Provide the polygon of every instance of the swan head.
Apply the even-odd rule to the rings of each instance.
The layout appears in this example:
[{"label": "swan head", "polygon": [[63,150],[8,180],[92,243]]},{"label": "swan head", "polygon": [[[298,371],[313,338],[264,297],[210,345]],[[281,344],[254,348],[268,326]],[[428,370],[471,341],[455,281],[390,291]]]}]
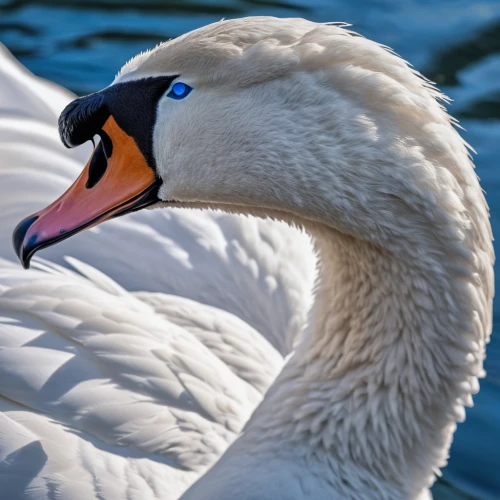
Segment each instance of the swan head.
[{"label": "swan head", "polygon": [[[35,251],[113,217],[159,203],[193,207],[208,207],[324,224],[382,245],[428,234],[428,222],[445,213],[458,219],[466,212],[485,212],[486,208],[465,147],[438,101],[439,93],[392,52],[337,25],[324,25],[298,19],[251,18],[217,22],[161,45],[127,63],[110,86],[101,91],[75,100],[63,111],[59,123],[62,141],[70,148],[100,135],[101,140],[81,175],[69,190],[51,205],[21,222],[14,232],[14,247],[25,268]],[[477,200],[464,195],[467,185],[477,192]]]}]

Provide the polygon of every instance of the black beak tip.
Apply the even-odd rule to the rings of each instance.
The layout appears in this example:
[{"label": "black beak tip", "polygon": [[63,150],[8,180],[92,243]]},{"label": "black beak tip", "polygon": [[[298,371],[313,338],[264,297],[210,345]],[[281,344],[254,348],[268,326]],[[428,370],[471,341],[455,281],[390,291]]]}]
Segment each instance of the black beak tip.
[{"label": "black beak tip", "polygon": [[30,267],[30,261],[36,249],[35,245],[36,235],[25,242],[25,238],[28,230],[38,218],[37,214],[26,218],[17,225],[13,233],[12,239],[15,252],[24,268],[27,269]]}]

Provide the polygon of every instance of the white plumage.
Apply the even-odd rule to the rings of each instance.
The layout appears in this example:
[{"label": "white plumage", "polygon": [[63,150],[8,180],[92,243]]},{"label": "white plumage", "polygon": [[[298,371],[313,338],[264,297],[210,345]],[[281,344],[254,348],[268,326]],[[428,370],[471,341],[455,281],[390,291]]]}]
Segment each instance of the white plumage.
[{"label": "white plumage", "polygon": [[302,330],[310,302],[315,263],[308,238],[283,224],[218,213],[171,210],[139,212],[84,233],[48,250],[44,255],[58,266],[42,259],[28,273],[15,264],[10,235],[20,217],[50,202],[77,176],[91,151],[87,146],[69,151],[61,145],[57,130],[57,116],[73,96],[57,86],[33,77],[2,48],[1,56],[0,139],[1,212],[0,269],[0,483],[11,499],[175,498],[224,451],[240,430],[283,365],[283,356],[290,351],[293,337]]},{"label": "white plumage", "polygon": [[[302,20],[255,18],[216,23],[163,45],[128,62],[114,84],[177,73],[195,89],[185,102],[160,98],[153,136],[161,201],[283,219],[308,230],[319,258],[316,298],[308,328],[301,335],[311,303],[315,261],[308,237],[284,225],[216,213],[175,210],[146,212],[110,222],[47,251],[37,270],[27,273],[4,260],[0,282],[1,343],[0,378],[4,423],[0,425],[1,476],[13,495],[29,498],[157,498],[230,499],[422,498],[444,463],[454,429],[476,389],[491,325],[493,255],[487,209],[466,148],[438,101],[440,94],[393,53],[338,26],[320,25]],[[4,67],[7,102],[2,103],[2,193],[0,219],[3,235],[22,217],[55,197],[79,170],[77,153],[62,153],[53,125],[61,99],[6,60]],[[65,254],[78,273],[59,267]],[[0,256],[12,256],[3,240]],[[43,106],[45,94],[59,102]]]}]

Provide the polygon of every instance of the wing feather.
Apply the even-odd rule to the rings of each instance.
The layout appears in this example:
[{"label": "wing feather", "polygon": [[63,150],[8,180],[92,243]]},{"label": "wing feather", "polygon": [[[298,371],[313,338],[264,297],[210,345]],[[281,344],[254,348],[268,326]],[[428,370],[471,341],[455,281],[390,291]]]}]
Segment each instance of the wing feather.
[{"label": "wing feather", "polygon": [[11,249],[10,234],[19,220],[57,198],[77,176],[91,151],[90,145],[67,151],[60,143],[56,126],[59,112],[74,96],[56,86],[32,76],[0,45],[0,383],[0,489],[11,499],[135,499],[176,498],[214,462],[234,439],[283,365],[283,355],[289,352],[307,317],[314,274],[314,257],[307,237],[279,223],[206,212],[163,210],[141,212],[109,222],[48,249],[28,273],[20,268]]}]

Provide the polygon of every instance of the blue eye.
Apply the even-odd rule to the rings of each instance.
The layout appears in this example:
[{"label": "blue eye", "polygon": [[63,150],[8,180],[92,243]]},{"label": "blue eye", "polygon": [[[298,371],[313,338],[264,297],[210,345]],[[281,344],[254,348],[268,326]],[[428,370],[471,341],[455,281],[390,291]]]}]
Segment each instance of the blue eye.
[{"label": "blue eye", "polygon": [[191,92],[192,88],[188,85],[184,83],[180,82],[176,82],[168,93],[167,96],[173,99],[179,100],[185,98]]}]

